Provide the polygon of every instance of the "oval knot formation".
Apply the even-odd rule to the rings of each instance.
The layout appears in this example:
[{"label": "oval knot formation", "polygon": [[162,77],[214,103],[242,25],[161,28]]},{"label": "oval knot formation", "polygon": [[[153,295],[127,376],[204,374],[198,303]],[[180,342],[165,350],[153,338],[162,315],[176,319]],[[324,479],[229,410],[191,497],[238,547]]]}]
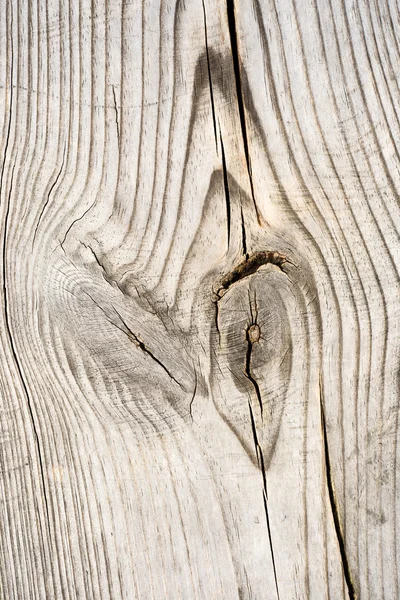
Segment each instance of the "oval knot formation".
[{"label": "oval knot formation", "polygon": [[260,327],[256,324],[252,324],[249,328],[247,332],[248,340],[251,344],[253,344],[259,341],[261,333],[260,331]]}]

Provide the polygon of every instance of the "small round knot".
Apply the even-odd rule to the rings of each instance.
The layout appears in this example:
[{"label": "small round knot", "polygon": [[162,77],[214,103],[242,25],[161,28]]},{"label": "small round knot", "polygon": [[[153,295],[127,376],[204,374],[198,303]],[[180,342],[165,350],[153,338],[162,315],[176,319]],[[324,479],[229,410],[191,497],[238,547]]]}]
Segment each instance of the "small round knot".
[{"label": "small round knot", "polygon": [[248,339],[251,344],[258,342],[261,334],[259,326],[256,324],[254,324],[249,327],[247,334],[248,332]]}]

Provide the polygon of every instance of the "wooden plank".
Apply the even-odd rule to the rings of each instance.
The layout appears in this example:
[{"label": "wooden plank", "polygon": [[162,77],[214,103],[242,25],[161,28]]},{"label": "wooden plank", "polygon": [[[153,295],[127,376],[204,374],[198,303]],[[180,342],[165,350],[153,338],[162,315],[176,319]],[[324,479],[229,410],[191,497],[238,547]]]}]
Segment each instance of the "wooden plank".
[{"label": "wooden plank", "polygon": [[394,2],[298,0],[166,2],[0,0],[0,107],[1,111],[0,232],[1,256],[0,369],[1,416],[0,437],[0,597],[5,599],[186,600],[394,599],[399,597],[397,540],[399,529],[398,448],[399,264],[399,16]]}]

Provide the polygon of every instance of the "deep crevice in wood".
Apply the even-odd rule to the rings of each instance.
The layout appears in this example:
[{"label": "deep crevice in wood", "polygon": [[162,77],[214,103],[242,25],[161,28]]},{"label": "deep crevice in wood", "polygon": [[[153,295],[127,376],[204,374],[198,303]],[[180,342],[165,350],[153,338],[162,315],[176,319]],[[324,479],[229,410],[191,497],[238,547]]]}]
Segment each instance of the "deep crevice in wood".
[{"label": "deep crevice in wood", "polygon": [[117,130],[118,146],[120,142],[120,128],[119,123],[118,108],[116,100],[115,90],[115,86],[113,84],[112,87],[113,97],[115,114],[116,128]]},{"label": "deep crevice in wood", "polygon": [[230,242],[231,220],[231,210],[230,197],[228,177],[226,162],[224,146],[221,131],[220,129],[220,138],[222,159],[223,177],[225,197],[226,202],[227,224],[228,251],[229,250]]},{"label": "deep crevice in wood", "polygon": [[261,393],[260,388],[257,381],[254,377],[251,370],[251,356],[253,347],[253,343],[250,336],[250,327],[246,331],[246,336],[247,346],[245,368],[245,374],[247,378],[251,383],[254,389],[260,407],[261,419],[263,416],[263,407]]},{"label": "deep crevice in wood", "polygon": [[260,251],[253,253],[250,257],[246,252],[246,258],[236,267],[222,279],[221,284],[216,294],[217,296],[217,301],[221,299],[226,292],[237,282],[257,272],[261,266],[272,264],[278,267],[284,272],[282,267],[284,263],[291,263],[291,261],[285,256],[275,251]]},{"label": "deep crevice in wood", "polygon": [[[4,232],[2,254],[3,267],[2,271],[3,283],[4,313],[6,330],[10,345],[11,351],[27,403],[29,415],[31,421],[37,450],[38,462],[41,483],[43,491],[43,497],[46,514],[47,523],[47,527],[50,537],[50,512],[44,473],[44,465],[38,431],[33,411],[31,398],[29,394],[16,349],[10,324],[8,303],[7,280],[7,271],[6,252],[7,242],[8,224],[10,209],[10,203],[13,185],[15,166],[14,162],[11,175],[10,187],[7,199],[7,203],[4,224]],[[0,193],[2,188],[3,170],[0,185]],[[10,100],[10,123],[12,113]]]},{"label": "deep crevice in wood", "polygon": [[275,583],[277,595],[278,600],[280,600],[280,596],[279,591],[276,567],[274,552],[273,548],[271,532],[269,516],[267,496],[266,487],[263,493],[264,507],[265,509],[267,525],[269,541],[270,545],[272,562],[274,574]]},{"label": "deep crevice in wood", "polygon": [[254,416],[250,401],[248,401],[252,431],[258,465],[262,474],[263,482],[263,500],[266,519],[268,536],[271,554],[272,565],[273,567],[276,590],[278,600],[280,600],[276,567],[270,524],[268,505],[267,483],[265,466],[263,454],[261,447],[258,441],[257,433]]},{"label": "deep crevice in wood", "polygon": [[247,253],[247,246],[246,231],[245,227],[243,211],[242,206],[241,208],[241,225],[242,245],[242,250],[243,254],[246,258],[247,261],[249,257],[248,251]]},{"label": "deep crevice in wood", "polygon": [[258,223],[261,227],[261,219],[255,199],[254,188],[251,167],[246,122],[242,86],[237,36],[235,9],[235,5],[234,0],[227,0],[227,12],[231,49],[235,79],[238,108],[245,156],[247,169],[250,185],[252,198],[256,213]]},{"label": "deep crevice in wood", "polygon": [[349,600],[357,600],[358,598],[354,586],[353,579],[351,574],[349,562],[346,551],[345,541],[340,519],[339,507],[335,492],[331,466],[327,436],[325,416],[321,386],[320,388],[320,397],[321,425],[323,438],[326,476],[328,490],[331,509],[333,517],[336,534],[339,546],[344,576],[348,592]]},{"label": "deep crevice in wood", "polygon": [[207,63],[209,83],[211,105],[213,122],[215,141],[217,153],[218,155],[218,148],[217,131],[215,109],[213,91],[211,71],[208,43],[207,27],[206,12],[205,7],[204,0],[202,0],[203,12],[204,20],[205,40],[205,44]]}]

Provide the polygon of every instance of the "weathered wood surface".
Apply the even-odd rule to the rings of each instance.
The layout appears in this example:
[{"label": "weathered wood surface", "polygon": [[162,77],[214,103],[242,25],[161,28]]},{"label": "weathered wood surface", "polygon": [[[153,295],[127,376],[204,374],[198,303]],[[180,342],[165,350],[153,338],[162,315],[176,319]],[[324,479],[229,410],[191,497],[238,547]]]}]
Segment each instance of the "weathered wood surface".
[{"label": "weathered wood surface", "polygon": [[0,570],[2,599],[256,600],[399,599],[399,360],[400,98],[399,13],[395,0],[132,0],[0,0],[1,218],[0,495]]}]

